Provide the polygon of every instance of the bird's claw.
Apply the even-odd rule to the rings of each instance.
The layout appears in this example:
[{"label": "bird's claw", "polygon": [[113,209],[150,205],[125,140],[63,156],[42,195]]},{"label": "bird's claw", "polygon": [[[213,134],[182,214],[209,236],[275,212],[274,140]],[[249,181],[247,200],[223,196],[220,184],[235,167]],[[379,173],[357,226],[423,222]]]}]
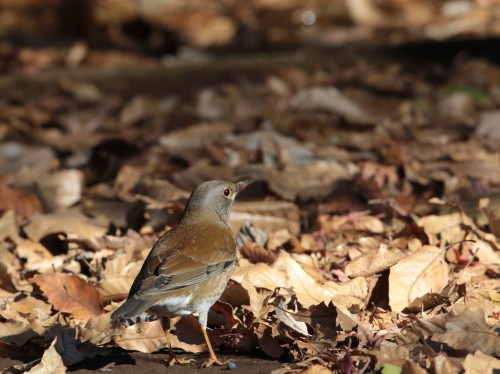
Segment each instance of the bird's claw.
[{"label": "bird's claw", "polygon": [[189,364],[193,362],[193,360],[191,359],[187,359],[179,358],[173,354],[170,354],[168,360],[165,360],[165,362],[168,366],[181,365]]},{"label": "bird's claw", "polygon": [[205,368],[209,367],[213,365],[223,366],[228,364],[226,363],[230,362],[230,360],[226,361],[221,361],[216,357],[212,357],[211,355],[208,360],[203,363],[202,362],[202,367]]}]

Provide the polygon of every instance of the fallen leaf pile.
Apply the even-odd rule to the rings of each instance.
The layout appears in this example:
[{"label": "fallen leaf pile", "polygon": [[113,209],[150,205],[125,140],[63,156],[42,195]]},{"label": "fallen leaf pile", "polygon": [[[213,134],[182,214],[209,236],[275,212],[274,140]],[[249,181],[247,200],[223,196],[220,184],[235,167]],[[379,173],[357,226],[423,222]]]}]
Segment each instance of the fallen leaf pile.
[{"label": "fallen leaf pile", "polygon": [[[181,93],[166,84],[171,77],[159,74],[156,90],[135,88],[133,92],[114,90],[115,72],[98,83],[74,73],[57,77],[46,91],[22,96],[16,91],[0,100],[0,351],[11,357],[34,351],[39,360],[13,368],[9,372],[61,372],[80,362],[119,348],[150,353],[165,349],[166,339],[160,321],[149,318],[123,323],[109,317],[127,295],[132,282],[155,240],[177,222],[191,190],[207,179],[239,180],[250,177],[256,181],[234,207],[232,225],[239,248],[238,264],[228,286],[209,317],[209,334],[214,346],[223,352],[260,352],[287,363],[274,373],[363,373],[379,370],[383,373],[491,373],[500,367],[500,293],[500,68],[481,60],[465,59],[435,79],[395,63],[377,67],[364,61],[345,67],[338,65],[308,67],[283,66],[255,77],[243,73],[202,86],[187,85]],[[194,354],[207,351],[194,316],[172,318],[172,346]]]}]

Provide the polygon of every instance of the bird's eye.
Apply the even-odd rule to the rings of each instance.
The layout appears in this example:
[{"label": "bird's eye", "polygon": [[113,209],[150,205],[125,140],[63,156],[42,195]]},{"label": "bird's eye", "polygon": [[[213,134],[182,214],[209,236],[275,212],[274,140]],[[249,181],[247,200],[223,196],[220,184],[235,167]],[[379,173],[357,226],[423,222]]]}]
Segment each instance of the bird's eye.
[{"label": "bird's eye", "polygon": [[223,192],[223,194],[225,197],[229,197],[231,194],[231,192],[229,188],[225,188]]}]

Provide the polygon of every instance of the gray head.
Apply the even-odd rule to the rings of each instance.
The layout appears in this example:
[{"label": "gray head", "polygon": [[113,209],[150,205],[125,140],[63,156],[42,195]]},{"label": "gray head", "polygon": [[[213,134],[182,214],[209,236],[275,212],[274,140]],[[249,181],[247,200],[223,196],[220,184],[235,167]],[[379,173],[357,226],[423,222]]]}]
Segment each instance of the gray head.
[{"label": "gray head", "polygon": [[250,184],[254,181],[250,180],[245,180],[235,183],[217,180],[211,180],[203,183],[197,186],[192,193],[187,204],[182,217],[179,223],[186,223],[200,219],[214,219],[222,221],[225,225],[229,225],[230,217],[232,206],[236,196]]}]

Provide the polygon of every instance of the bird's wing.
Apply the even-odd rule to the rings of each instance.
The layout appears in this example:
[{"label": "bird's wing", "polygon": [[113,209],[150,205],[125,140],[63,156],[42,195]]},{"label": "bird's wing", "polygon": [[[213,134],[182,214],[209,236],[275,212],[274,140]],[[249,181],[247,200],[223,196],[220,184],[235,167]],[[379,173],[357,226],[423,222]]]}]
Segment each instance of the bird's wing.
[{"label": "bird's wing", "polygon": [[216,226],[194,230],[182,225],[177,225],[163,236],[154,246],[132,287],[131,293],[138,297],[157,295],[169,291],[181,289],[201,282],[229,270],[234,266],[235,258],[235,244],[230,230]]}]

